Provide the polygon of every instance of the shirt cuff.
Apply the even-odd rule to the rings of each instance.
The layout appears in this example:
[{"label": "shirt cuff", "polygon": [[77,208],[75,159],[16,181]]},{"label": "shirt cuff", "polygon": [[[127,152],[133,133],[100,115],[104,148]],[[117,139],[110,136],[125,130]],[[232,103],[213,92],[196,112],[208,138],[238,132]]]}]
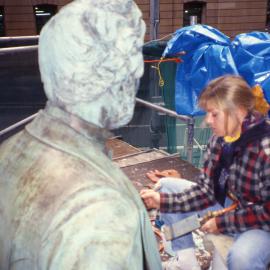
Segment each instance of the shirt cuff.
[{"label": "shirt cuff", "polygon": [[216,225],[220,233],[226,232],[225,231],[225,227],[226,229],[225,224],[225,220],[223,216],[217,216],[219,217],[215,217]]},{"label": "shirt cuff", "polygon": [[166,193],[162,193],[161,191],[160,196],[160,212],[164,213],[168,212],[170,203],[171,200],[172,202],[171,194]]}]

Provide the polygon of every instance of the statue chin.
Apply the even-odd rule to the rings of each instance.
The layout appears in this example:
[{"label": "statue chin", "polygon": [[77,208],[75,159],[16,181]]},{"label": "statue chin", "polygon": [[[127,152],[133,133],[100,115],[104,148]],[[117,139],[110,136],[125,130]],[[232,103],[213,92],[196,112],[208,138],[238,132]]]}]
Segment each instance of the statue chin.
[{"label": "statue chin", "polygon": [[131,110],[125,115],[124,116],[122,115],[115,119],[111,119],[110,123],[108,124],[106,128],[110,129],[111,130],[119,128],[127,124],[131,121],[133,114],[133,108],[131,112]]},{"label": "statue chin", "polygon": [[[97,99],[91,102],[80,102],[75,104],[65,105],[64,108],[66,111],[76,116],[80,119],[91,124],[93,124],[101,128],[112,129],[116,129],[125,125],[131,120],[134,112],[135,102],[135,93],[127,95],[119,95],[123,98],[115,98],[110,97],[105,94],[102,98]],[[106,96],[108,98],[103,98]]]}]

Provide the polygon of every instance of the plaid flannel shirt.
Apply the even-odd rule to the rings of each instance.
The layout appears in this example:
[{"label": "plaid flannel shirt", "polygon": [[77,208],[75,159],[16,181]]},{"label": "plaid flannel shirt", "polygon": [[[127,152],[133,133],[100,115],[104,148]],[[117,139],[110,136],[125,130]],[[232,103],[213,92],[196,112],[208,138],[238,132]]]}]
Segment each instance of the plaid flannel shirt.
[{"label": "plaid flannel shirt", "polygon": [[[229,191],[236,196],[239,201],[239,207],[235,210],[216,218],[217,226],[220,232],[229,233],[241,232],[254,228],[270,231],[270,136],[267,136],[259,141],[255,141],[247,144],[245,149],[236,153],[233,163],[229,169],[227,182]],[[201,210],[216,203],[214,193],[213,172],[216,165],[219,161],[224,140],[213,135],[208,144],[205,156],[204,166],[202,172],[197,180],[197,184],[191,188],[180,193],[161,193],[160,212],[176,212],[180,211],[184,212]],[[251,114],[244,121],[242,127],[242,133],[246,132],[249,128],[257,124],[262,119],[255,114]],[[269,119],[268,124],[270,125]]]}]

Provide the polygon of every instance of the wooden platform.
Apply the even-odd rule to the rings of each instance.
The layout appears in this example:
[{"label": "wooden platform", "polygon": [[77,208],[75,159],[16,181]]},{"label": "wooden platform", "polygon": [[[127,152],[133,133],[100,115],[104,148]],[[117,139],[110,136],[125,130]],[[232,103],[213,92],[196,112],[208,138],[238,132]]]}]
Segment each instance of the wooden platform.
[{"label": "wooden platform", "polygon": [[[181,160],[179,156],[173,155],[175,156],[166,156],[157,158],[149,161],[145,161],[132,165],[122,167],[122,169],[132,182],[137,189],[140,190],[143,188],[148,187],[151,182],[146,176],[147,172],[158,169],[159,170],[174,169],[181,173],[182,178],[188,179],[193,181],[199,173],[199,170],[195,168],[191,165],[185,161]],[[142,157],[145,154],[141,154]],[[158,150],[153,150],[154,152]]]},{"label": "wooden platform", "polygon": [[[144,188],[153,186],[154,184],[146,177],[146,173],[152,170],[159,169],[157,170],[174,169],[180,172],[183,178],[194,181],[199,174],[201,172],[191,164],[183,160],[179,156],[179,154],[175,155],[171,155],[163,151],[156,149],[152,149],[148,151],[143,151],[136,148],[116,138],[112,138],[107,145],[113,153],[113,162],[118,165],[134,184],[135,188],[139,191]],[[209,252],[205,257],[205,252],[197,247],[197,257],[200,264],[203,270],[207,270],[210,263],[209,258]],[[162,261],[168,260],[170,256],[165,252],[160,252],[160,254]],[[160,240],[156,239],[160,244]]]},{"label": "wooden platform", "polygon": [[117,164],[129,178],[133,183],[137,190],[139,191],[143,188],[147,187],[153,183],[146,177],[146,173],[152,170],[159,170],[174,169],[181,173],[182,178],[194,181],[198,175],[200,171],[191,164],[181,159],[178,154],[174,155],[171,155],[163,151],[156,149],[152,149],[148,151],[143,151],[132,146],[121,140],[117,138],[111,138],[107,143],[107,147],[112,151],[113,155],[113,162]]},{"label": "wooden platform", "polygon": [[117,137],[113,138],[111,138],[107,140],[106,145],[107,149],[109,149],[112,155],[112,158],[115,159],[120,159],[126,157],[124,156],[129,156],[133,154],[141,152],[141,150],[125,142]]},{"label": "wooden platform", "polygon": [[[191,164],[181,159],[178,154],[176,155],[171,155],[163,151],[156,149],[152,149],[148,151],[143,151],[132,146],[117,138],[113,138],[108,141],[107,145],[111,150],[113,154],[113,162],[117,164],[129,178],[133,183],[136,189],[139,191],[143,188],[155,185],[145,176],[147,172],[157,169],[161,171],[167,169],[174,169],[181,173],[182,177],[192,181],[196,181],[196,177],[199,175],[200,171]],[[198,244],[196,250],[196,255],[202,270],[208,270],[213,256],[214,258],[212,267],[215,269],[226,270],[226,259],[228,251],[233,242],[233,238],[223,235],[205,235],[199,231],[196,230],[193,234],[193,239],[195,234],[198,239]],[[163,261],[168,259],[164,253],[161,253],[161,258]],[[204,242],[201,249],[200,242]]]},{"label": "wooden platform", "polygon": [[[152,149],[148,151],[142,151],[117,138],[113,138],[108,141],[107,145],[113,153],[113,162],[118,165],[134,184],[135,188],[139,191],[144,188],[153,186],[154,184],[146,177],[146,173],[152,170],[159,169],[157,170],[174,169],[181,173],[181,177],[195,182],[200,170],[189,163],[181,159],[178,154],[176,155],[171,155],[163,151],[156,149]],[[212,256],[214,257],[213,266],[218,267],[214,269],[226,270],[226,258],[229,248],[233,242],[232,238],[224,235],[207,235],[207,237],[200,231],[196,230],[193,234],[195,245],[196,255],[202,270],[208,270],[211,264]],[[162,261],[169,259],[168,254],[161,252],[161,257]]]}]

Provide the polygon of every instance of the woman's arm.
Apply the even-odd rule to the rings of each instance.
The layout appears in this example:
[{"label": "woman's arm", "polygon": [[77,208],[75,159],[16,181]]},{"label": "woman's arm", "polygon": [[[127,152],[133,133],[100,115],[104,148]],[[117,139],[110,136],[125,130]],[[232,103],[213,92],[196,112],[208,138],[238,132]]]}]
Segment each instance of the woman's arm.
[{"label": "woman's arm", "polygon": [[197,184],[193,186],[185,191],[180,193],[160,193],[160,211],[168,213],[169,212],[176,212],[180,211],[184,212],[200,210],[208,207],[212,205],[216,202],[214,195],[213,183],[212,179],[213,167],[215,163],[219,158],[220,150],[220,146],[217,141],[217,137],[213,136],[209,141],[204,157],[204,165],[201,173],[197,180]]},{"label": "woman's arm", "polygon": [[256,149],[253,145],[247,146],[245,154],[245,158],[241,158],[241,166],[237,167],[233,173],[238,176],[235,181],[236,189],[240,200],[241,208],[217,218],[216,219],[218,229],[222,232],[241,232],[250,229],[262,229],[270,232],[270,138],[266,138],[261,141],[258,152],[253,151]]}]

